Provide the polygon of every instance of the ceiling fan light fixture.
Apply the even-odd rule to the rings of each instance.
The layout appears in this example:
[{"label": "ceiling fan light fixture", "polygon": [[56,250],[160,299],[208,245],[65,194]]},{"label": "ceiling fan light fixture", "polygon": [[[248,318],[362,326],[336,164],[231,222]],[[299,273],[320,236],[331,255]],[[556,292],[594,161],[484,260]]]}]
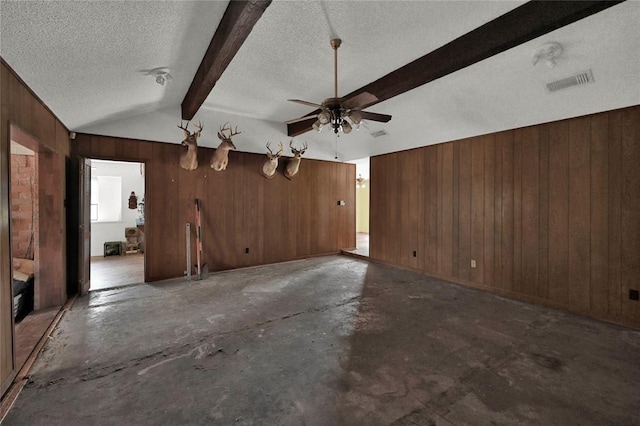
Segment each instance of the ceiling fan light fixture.
[{"label": "ceiling fan light fixture", "polygon": [[350,123],[346,120],[345,119],[342,123],[342,132],[346,134],[348,134],[352,131],[352,127]]},{"label": "ceiling fan light fixture", "polygon": [[318,116],[318,120],[322,125],[327,124],[330,120],[329,114],[323,111]]},{"label": "ceiling fan light fixture", "polygon": [[322,122],[321,124],[320,120],[316,120],[312,125],[313,129],[319,132],[322,130]]},{"label": "ceiling fan light fixture", "polygon": [[362,115],[357,111],[351,111],[348,115],[349,118],[354,124],[359,125],[362,119]]}]

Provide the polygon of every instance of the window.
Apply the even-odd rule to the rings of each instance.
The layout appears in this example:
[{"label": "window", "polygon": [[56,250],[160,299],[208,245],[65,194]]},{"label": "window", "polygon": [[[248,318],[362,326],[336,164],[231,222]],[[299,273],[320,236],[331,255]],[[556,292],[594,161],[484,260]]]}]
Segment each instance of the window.
[{"label": "window", "polygon": [[98,210],[99,190],[98,177],[91,177],[91,191],[90,214],[90,220],[93,222],[98,221]]},{"label": "window", "polygon": [[122,218],[122,204],[121,177],[105,176],[97,176],[91,178],[91,222],[119,222]]}]

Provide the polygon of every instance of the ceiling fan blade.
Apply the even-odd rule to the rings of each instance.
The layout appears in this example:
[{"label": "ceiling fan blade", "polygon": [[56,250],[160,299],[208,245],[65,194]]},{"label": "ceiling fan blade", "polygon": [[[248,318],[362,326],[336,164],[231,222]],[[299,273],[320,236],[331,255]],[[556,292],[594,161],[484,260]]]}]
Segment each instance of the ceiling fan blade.
[{"label": "ceiling fan blade", "polygon": [[363,92],[347,99],[341,99],[341,106],[345,109],[360,109],[370,104],[377,102],[378,98],[374,95],[368,92]]},{"label": "ceiling fan blade", "polygon": [[283,123],[288,124],[296,123],[298,122],[312,119],[316,119],[318,116],[318,114],[312,114],[314,115],[310,115],[297,118],[286,121]]},{"label": "ceiling fan blade", "polygon": [[364,111],[362,111],[358,112],[362,115],[362,119],[380,122],[389,122],[393,116],[389,115],[376,113]]},{"label": "ceiling fan blade", "polygon": [[288,101],[289,101],[309,106],[316,108],[322,108],[322,105],[315,103],[302,100],[294,99],[288,99]]}]

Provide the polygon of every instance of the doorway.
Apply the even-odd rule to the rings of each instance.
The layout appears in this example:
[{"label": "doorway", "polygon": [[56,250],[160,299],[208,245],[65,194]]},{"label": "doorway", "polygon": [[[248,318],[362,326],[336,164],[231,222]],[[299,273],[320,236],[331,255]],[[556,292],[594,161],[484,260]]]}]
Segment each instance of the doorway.
[{"label": "doorway", "polygon": [[12,264],[12,284],[15,368],[19,371],[56,316],[64,299],[62,278],[55,276],[55,264],[63,262],[59,255],[61,242],[54,237],[62,219],[62,205],[58,205],[50,194],[59,190],[60,182],[51,178],[65,162],[61,155],[50,150],[32,136],[15,125],[10,125],[9,174],[11,228],[10,237]]},{"label": "doorway", "polygon": [[90,191],[89,202],[84,205],[89,209],[90,229],[90,284],[89,291],[99,291],[137,284],[144,283],[144,253],[145,249],[144,232],[144,212],[145,172],[144,163],[90,159]]},{"label": "doorway", "polygon": [[362,256],[369,257],[369,231],[370,177],[370,157],[352,161],[356,166],[356,250],[347,250],[351,253]]}]

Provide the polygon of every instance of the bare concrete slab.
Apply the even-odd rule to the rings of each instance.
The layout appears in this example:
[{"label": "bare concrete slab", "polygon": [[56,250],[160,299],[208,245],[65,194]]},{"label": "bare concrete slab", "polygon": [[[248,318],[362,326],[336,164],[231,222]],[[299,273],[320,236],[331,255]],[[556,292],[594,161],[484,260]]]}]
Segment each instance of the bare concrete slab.
[{"label": "bare concrete slab", "polygon": [[207,280],[196,282],[179,281],[99,292],[78,300],[60,323],[35,366],[31,379],[5,420],[5,425],[127,425],[221,424],[226,425],[394,425],[522,424],[569,425],[640,424],[640,332],[630,329],[508,299],[401,270],[343,256],[332,256],[211,275]]}]

